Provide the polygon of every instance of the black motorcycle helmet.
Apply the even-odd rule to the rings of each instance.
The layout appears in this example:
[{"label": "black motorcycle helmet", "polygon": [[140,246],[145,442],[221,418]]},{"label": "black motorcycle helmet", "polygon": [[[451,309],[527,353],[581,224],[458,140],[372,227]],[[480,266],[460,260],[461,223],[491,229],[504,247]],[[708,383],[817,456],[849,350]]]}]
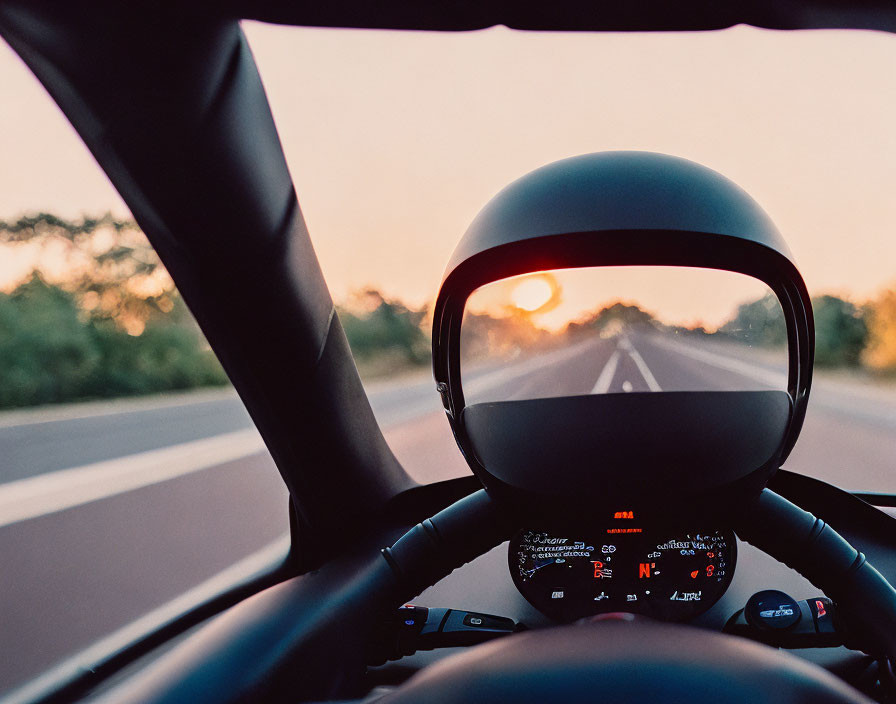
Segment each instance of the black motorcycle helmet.
[{"label": "black motorcycle helmet", "polygon": [[[513,182],[486,204],[457,245],[446,270],[434,310],[433,335],[434,376],[455,437],[469,465],[493,498],[547,512],[627,506],[669,513],[683,509],[724,510],[731,502],[761,490],[793,448],[805,415],[812,370],[814,331],[809,295],[784,240],[762,208],[737,185],[716,172],[685,159],[649,152],[601,152],[565,159],[540,168]],[[710,391],[584,395],[465,405],[460,364],[460,330],[467,298],[480,286],[509,277],[544,270],[624,265],[696,267],[737,272],[761,280],[776,294],[785,315],[789,361],[787,391]]]}]

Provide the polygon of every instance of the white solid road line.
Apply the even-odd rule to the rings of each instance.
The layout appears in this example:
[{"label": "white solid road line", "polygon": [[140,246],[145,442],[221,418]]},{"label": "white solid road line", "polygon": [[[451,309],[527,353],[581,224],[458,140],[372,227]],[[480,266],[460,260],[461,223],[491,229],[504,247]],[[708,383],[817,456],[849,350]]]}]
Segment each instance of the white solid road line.
[{"label": "white solid road line", "polygon": [[765,368],[752,363],[703,349],[693,347],[683,342],[666,339],[656,336],[653,342],[669,350],[721,369],[733,372],[766,385],[774,389],[783,389],[787,387],[787,373]]},{"label": "white solid road line", "polygon": [[651,392],[658,392],[663,391],[652,373],[641,356],[634,347],[630,343],[628,352],[638,368],[639,371],[647,384]]},{"label": "white solid road line", "polygon": [[78,467],[56,471],[0,485],[0,527],[154,484],[258,453],[266,447],[257,431],[253,428],[229,433]]},{"label": "white solid road line", "polygon": [[[591,394],[599,394],[607,392],[614,378],[619,363],[620,350],[626,351],[635,363],[640,373],[651,392],[658,392],[662,390],[656,379],[643,359],[634,347],[630,339],[622,336],[617,343],[617,347],[608,360],[591,391]],[[623,384],[623,391],[628,392],[632,390],[632,383],[626,380]]]},{"label": "white solid road line", "polygon": [[592,394],[599,394],[606,393],[614,377],[618,365],[619,355],[619,350],[615,349],[598,377],[596,382],[591,391]]},{"label": "white solid road line", "polygon": [[627,336],[623,336],[619,340],[618,344],[619,348],[626,350],[638,368],[639,371],[651,392],[660,392],[662,389],[646,363],[636,349],[631,341]]}]

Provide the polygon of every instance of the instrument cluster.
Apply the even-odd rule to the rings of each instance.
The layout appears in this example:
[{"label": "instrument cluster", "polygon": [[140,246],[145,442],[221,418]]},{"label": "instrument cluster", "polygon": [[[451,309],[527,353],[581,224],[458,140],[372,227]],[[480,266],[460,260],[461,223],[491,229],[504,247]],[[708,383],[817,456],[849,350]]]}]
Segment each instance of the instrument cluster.
[{"label": "instrument cluster", "polygon": [[732,578],[736,559],[736,539],[731,531],[711,529],[673,531],[635,525],[633,513],[621,511],[606,525],[583,530],[525,529],[518,532],[509,544],[509,566],[515,585],[527,600],[541,612],[557,621],[570,621],[595,614],[622,611],[642,614],[669,621],[687,620],[705,611],[723,595]]}]

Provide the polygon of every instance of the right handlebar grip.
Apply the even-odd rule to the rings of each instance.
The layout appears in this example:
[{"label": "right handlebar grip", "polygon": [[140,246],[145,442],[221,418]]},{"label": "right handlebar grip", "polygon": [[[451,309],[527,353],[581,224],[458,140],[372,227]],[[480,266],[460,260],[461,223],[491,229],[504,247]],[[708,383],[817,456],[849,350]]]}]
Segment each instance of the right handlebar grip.
[{"label": "right handlebar grip", "polygon": [[766,488],[742,514],[735,531],[743,539],[799,572],[838,604],[849,645],[879,657],[896,655],[896,589],[866,560],[865,556],[822,520]]}]

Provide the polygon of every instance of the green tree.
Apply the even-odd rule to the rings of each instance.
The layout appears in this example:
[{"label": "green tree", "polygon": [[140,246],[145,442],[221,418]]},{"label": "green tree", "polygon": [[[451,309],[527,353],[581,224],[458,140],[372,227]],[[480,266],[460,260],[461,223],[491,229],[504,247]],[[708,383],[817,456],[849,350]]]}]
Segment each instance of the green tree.
[{"label": "green tree", "polygon": [[354,309],[340,306],[339,316],[353,353],[365,361],[379,355],[388,354],[400,357],[404,362],[411,364],[423,364],[429,360],[429,342],[421,327],[426,310],[411,310],[401,302],[386,300],[377,290],[367,290],[362,295],[363,303]]},{"label": "green tree", "polygon": [[37,273],[10,294],[0,294],[0,406],[18,406],[57,402],[80,397],[88,393],[91,378],[100,365],[101,355],[72,295],[64,290],[46,283]]},{"label": "green tree", "polygon": [[624,328],[635,328],[655,325],[656,321],[651,314],[641,309],[638,305],[625,303],[618,301],[593,313],[588,317],[578,322],[573,322],[568,325],[565,331],[568,336],[576,337],[586,332],[600,331],[604,336],[616,334]]},{"label": "green tree", "polygon": [[823,295],[812,299],[816,331],[815,363],[820,366],[857,366],[861,363],[862,354],[868,342],[869,333],[864,311],[849,301],[830,295]]},{"label": "green tree", "polygon": [[106,317],[134,332],[150,317],[170,309],[169,296],[175,291],[174,284],[154,250],[137,224],[131,219],[118,219],[108,213],[100,217],[85,217],[78,221],[63,219],[51,214],[40,213],[36,215],[26,215],[10,221],[0,221],[0,244],[8,246],[32,246],[53,258],[56,270],[62,262],[65,275],[51,281],[72,293],[81,308],[91,311],[92,317]]},{"label": "green tree", "polygon": [[0,223],[0,243],[10,247],[29,245],[50,249],[56,270],[61,253],[66,273],[50,282],[38,271],[9,294],[0,294],[0,407],[33,405],[91,398],[131,395],[225,384],[227,378],[148,241],[133,221],[118,221],[108,215],[74,222],[43,214]]},{"label": "green tree", "polygon": [[787,332],[783,311],[776,297],[770,293],[762,298],[742,304],[738,308],[733,318],[720,327],[719,331],[735,340],[751,345],[770,347],[782,346],[787,344]]},{"label": "green tree", "polygon": [[653,316],[636,305],[623,303],[617,301],[611,305],[604,307],[584,324],[602,329],[611,323],[619,322],[632,327],[650,325],[654,320]]}]

